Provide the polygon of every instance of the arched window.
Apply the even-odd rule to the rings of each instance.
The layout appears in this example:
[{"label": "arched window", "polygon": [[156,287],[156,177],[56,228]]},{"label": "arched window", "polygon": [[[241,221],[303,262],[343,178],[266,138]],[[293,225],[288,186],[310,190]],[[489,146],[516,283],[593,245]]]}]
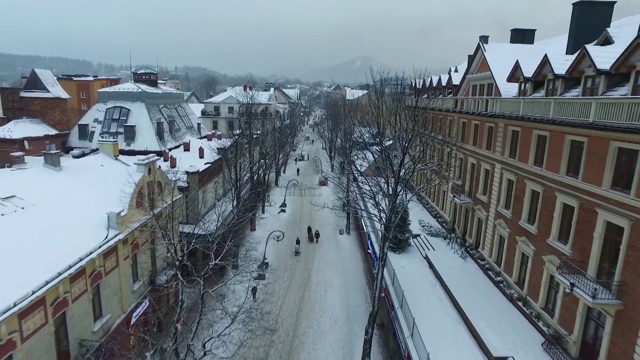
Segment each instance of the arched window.
[{"label": "arched window", "polygon": [[161,197],[163,196],[163,192],[164,190],[163,185],[161,181],[156,181],[156,191],[159,197]]},{"label": "arched window", "polygon": [[119,131],[123,131],[124,127],[128,120],[130,109],[123,107],[119,106],[115,106],[106,109],[104,118],[102,126],[102,132],[114,133]]},{"label": "arched window", "polygon": [[149,208],[150,210],[155,208],[155,185],[153,181],[147,181],[146,183],[147,201],[148,199]]},{"label": "arched window", "polygon": [[143,208],[144,204],[144,195],[142,190],[138,190],[136,194],[135,206],[137,210]]}]

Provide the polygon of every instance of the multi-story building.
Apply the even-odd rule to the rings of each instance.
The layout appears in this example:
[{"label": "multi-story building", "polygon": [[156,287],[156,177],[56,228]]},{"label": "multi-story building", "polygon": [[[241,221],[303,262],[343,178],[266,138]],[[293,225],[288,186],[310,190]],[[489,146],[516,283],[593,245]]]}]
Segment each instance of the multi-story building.
[{"label": "multi-story building", "polygon": [[[579,1],[574,3],[569,33],[536,43],[534,29],[512,29],[510,43],[489,43],[489,36],[482,36],[458,80],[451,74],[429,79],[424,103],[429,121],[444,123],[442,134],[459,142],[459,149],[446,155],[454,165],[451,180],[429,189],[425,195],[458,234],[500,273],[547,325],[551,334],[543,346],[554,359],[640,359],[640,293],[634,290],[640,283],[640,270],[636,257],[640,252],[640,190],[639,186],[640,130],[640,14],[611,22],[615,1]],[[415,181],[420,182],[435,174],[421,174]]]},{"label": "multi-story building", "polygon": [[120,84],[120,77],[113,77],[93,76],[81,74],[62,74],[56,78],[62,87],[71,97],[70,102],[70,107],[76,116],[76,120],[78,120],[87,113],[90,108],[98,101],[98,90]]},{"label": "multi-story building", "polygon": [[111,138],[118,140],[120,154],[129,155],[154,153],[159,154],[163,150],[179,146],[191,137],[199,137],[203,131],[197,117],[185,101],[183,92],[158,85],[157,73],[150,69],[144,68],[133,71],[133,81],[98,90],[99,97],[97,103],[85,114],[71,131],[67,145],[77,149],[93,150],[98,148],[100,139]]},{"label": "multi-story building", "polygon": [[124,359],[149,349],[149,340],[166,325],[179,288],[166,265],[166,251],[159,240],[160,230],[177,229],[179,216],[172,216],[181,206],[164,206],[182,201],[180,194],[162,190],[171,187],[171,181],[157,165],[158,156],[152,155],[138,157],[132,167],[113,157],[117,152],[117,141],[103,140],[100,152],[78,159],[67,157],[51,146],[39,157],[27,157],[15,153],[13,169],[0,169],[0,187],[5,193],[0,200],[0,224],[3,240],[0,255],[0,289],[0,359],[52,359],[63,360],[93,358]]}]

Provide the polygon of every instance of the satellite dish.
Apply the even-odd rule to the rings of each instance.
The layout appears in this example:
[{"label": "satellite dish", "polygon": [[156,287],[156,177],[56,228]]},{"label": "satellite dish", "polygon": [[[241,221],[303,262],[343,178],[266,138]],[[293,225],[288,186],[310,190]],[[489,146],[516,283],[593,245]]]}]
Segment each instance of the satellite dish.
[{"label": "satellite dish", "polygon": [[25,149],[29,149],[29,144],[27,140],[24,140],[23,143],[24,143],[24,147]]}]

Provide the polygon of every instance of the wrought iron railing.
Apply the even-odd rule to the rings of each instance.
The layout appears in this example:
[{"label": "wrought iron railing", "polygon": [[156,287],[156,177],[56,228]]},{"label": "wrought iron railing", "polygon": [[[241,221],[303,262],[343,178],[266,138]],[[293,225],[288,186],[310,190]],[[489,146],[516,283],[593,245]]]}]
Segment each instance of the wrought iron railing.
[{"label": "wrought iron railing", "polygon": [[577,288],[586,294],[584,295],[591,297],[594,302],[605,301],[617,301],[621,300],[618,293],[622,284],[617,281],[599,280],[589,275],[577,265],[572,262],[569,257],[562,258],[558,267],[558,275],[564,278],[570,285],[573,289]]},{"label": "wrought iron railing", "polygon": [[457,184],[455,183],[451,185],[451,194],[457,202],[462,203],[469,203],[473,202],[473,193],[472,189],[466,190],[464,185]]},{"label": "wrought iron railing", "polygon": [[542,343],[542,347],[553,360],[574,360],[574,358],[567,352],[563,346],[557,343],[554,339],[550,337],[546,337],[544,342]]}]

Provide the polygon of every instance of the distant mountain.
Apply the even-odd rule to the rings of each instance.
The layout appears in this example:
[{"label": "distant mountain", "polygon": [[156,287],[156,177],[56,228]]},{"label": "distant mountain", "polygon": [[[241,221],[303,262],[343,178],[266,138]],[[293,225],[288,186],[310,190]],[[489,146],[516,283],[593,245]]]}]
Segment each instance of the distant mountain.
[{"label": "distant mountain", "polygon": [[389,67],[381,63],[370,56],[360,56],[341,63],[302,73],[297,77],[304,81],[332,81],[340,83],[348,83],[355,84],[365,82],[370,74],[369,73],[369,68],[391,70]]}]

